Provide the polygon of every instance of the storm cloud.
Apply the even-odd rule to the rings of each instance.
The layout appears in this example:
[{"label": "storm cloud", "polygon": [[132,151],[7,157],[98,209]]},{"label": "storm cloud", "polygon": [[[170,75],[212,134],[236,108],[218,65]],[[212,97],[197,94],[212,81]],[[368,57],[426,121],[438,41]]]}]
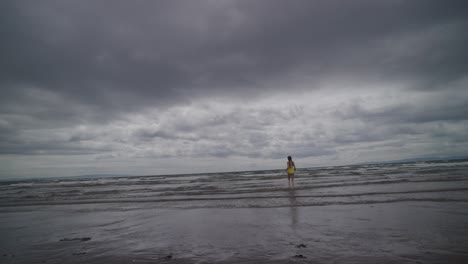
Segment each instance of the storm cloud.
[{"label": "storm cloud", "polygon": [[0,90],[0,164],[10,164],[1,171],[2,177],[37,176],[107,173],[149,174],[273,168],[281,167],[285,156],[292,155],[304,166],[331,165],[426,156],[451,156],[467,154],[468,110],[468,34],[468,6],[465,1],[323,1],[230,0],[102,1],[1,1],[0,6]]}]

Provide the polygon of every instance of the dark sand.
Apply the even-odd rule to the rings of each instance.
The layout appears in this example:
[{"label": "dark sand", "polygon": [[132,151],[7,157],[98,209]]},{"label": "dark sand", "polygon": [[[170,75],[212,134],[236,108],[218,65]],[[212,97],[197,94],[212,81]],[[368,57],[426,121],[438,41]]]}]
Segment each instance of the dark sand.
[{"label": "dark sand", "polygon": [[[163,209],[159,208],[133,209],[131,204],[120,205],[98,204],[87,205],[1,208],[0,230],[1,234],[1,263],[468,263],[468,203],[408,202],[398,202],[385,204],[337,205],[308,207],[256,208],[239,208]],[[296,258],[299,254],[306,258]],[[292,206],[295,198],[291,197]]]}]

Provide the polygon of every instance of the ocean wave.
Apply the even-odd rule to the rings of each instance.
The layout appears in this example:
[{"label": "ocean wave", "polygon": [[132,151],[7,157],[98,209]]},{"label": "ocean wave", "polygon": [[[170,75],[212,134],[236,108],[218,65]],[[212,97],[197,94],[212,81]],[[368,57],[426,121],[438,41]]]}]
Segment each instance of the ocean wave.
[{"label": "ocean wave", "polygon": [[9,204],[1,204],[0,208],[17,207],[46,206],[75,205],[87,205],[112,204],[117,205],[130,204],[135,205],[132,209],[140,209],[144,205],[150,204],[152,208],[165,208],[184,209],[207,208],[273,208],[296,207],[330,206],[335,205],[351,205],[374,204],[379,204],[405,202],[437,202],[442,203],[444,202],[451,203],[455,202],[460,203],[468,203],[468,198],[446,198],[426,197],[424,198],[397,198],[393,199],[371,200],[338,201],[327,201],[305,202],[297,202],[293,205],[289,204],[286,202],[282,204],[273,203],[257,204],[253,203],[249,204],[229,203],[225,204],[218,204],[214,203],[200,204],[174,203],[168,203],[173,201],[145,201],[147,200],[133,201],[124,200],[118,201],[68,201],[40,202]]},{"label": "ocean wave", "polygon": [[[274,202],[270,203],[267,201],[272,201],[278,199],[286,201],[283,207],[291,206],[288,201],[291,199],[315,198],[321,202],[303,203],[304,206],[309,205],[325,204],[330,203],[351,204],[360,203],[363,199],[370,202],[394,201],[400,199],[406,201],[409,199],[425,201],[441,200],[454,201],[454,200],[461,201],[468,200],[468,197],[465,195],[468,190],[467,186],[462,188],[429,189],[423,190],[401,191],[347,193],[339,194],[296,195],[291,193],[297,190],[289,190],[289,193],[279,195],[273,194],[262,196],[233,196],[225,197],[221,196],[211,197],[196,197],[192,196],[177,198],[173,197],[165,198],[160,198],[151,197],[145,198],[141,197],[112,199],[106,199],[102,198],[96,199],[79,198],[71,199],[73,198],[59,200],[41,199],[39,198],[48,198],[43,196],[29,197],[36,200],[27,200],[5,201],[0,202],[0,207],[20,206],[51,205],[86,204],[118,204],[129,203],[138,204],[151,203],[155,204],[162,203],[201,202],[199,201],[210,202],[205,206],[210,207],[217,204],[214,202],[231,201],[246,201],[267,200],[262,206],[267,207],[277,207]],[[401,195],[441,193],[452,193],[454,192],[461,192],[467,199],[455,199],[431,197],[420,198],[416,197],[411,198],[407,197],[392,198],[392,196]],[[326,199],[341,198],[353,198],[353,197],[361,199],[359,200],[325,201]],[[235,204],[239,207],[251,207],[252,204],[239,202]],[[367,199],[370,197],[381,197],[381,199],[373,200]]]},{"label": "ocean wave", "polygon": [[[289,206],[285,201],[289,199],[297,199],[298,203],[309,204],[340,202],[344,204],[358,202],[365,200],[376,201],[398,199],[447,199],[451,198],[461,200],[468,197],[467,162],[451,162],[450,166],[444,163],[433,163],[430,167],[416,163],[368,165],[298,169],[293,197],[285,176],[281,174],[283,170],[235,172],[183,175],[123,177],[52,179],[47,180],[3,182],[1,186],[0,199],[0,207],[36,205],[85,204],[101,203],[106,204],[143,204],[147,206],[152,203],[162,206],[180,208],[185,203],[189,206],[221,207],[226,206]],[[447,193],[458,197],[445,197]]]}]

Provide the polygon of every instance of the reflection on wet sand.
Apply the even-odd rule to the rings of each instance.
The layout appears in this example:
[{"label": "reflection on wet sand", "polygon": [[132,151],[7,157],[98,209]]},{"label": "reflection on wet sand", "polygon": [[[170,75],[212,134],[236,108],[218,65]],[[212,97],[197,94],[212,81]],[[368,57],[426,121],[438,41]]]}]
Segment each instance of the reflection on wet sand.
[{"label": "reflection on wet sand", "polygon": [[295,187],[294,180],[290,181],[288,181],[289,188],[288,192],[289,200],[289,205],[291,217],[291,226],[294,227],[297,225],[298,219],[298,210],[296,196],[296,192]]}]

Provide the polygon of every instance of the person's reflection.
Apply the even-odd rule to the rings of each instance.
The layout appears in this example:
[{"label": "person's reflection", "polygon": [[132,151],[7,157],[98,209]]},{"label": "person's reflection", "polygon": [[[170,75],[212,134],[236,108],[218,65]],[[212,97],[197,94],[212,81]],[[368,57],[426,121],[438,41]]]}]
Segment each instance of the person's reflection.
[{"label": "person's reflection", "polygon": [[294,227],[297,225],[298,219],[297,203],[296,198],[294,181],[288,181],[289,187],[289,201],[290,205],[291,223],[292,227]]}]

